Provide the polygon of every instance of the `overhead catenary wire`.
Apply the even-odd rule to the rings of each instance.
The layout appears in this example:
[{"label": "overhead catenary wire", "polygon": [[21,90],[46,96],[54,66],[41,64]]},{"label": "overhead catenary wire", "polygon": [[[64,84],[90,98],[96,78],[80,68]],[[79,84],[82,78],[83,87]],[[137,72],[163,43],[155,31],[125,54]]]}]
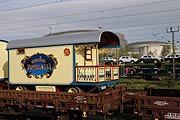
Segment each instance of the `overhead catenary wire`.
[{"label": "overhead catenary wire", "polygon": [[[0,12],[4,12],[17,10],[30,8],[35,7],[43,6],[52,4],[56,4],[57,3],[67,1],[65,0],[59,0],[57,1],[44,3],[33,5],[25,6],[16,8],[12,8],[1,10],[0,11]],[[140,4],[136,5],[128,6],[117,8],[113,8],[104,10],[104,11],[109,10],[107,11],[111,10],[122,9],[136,7],[150,5],[163,3],[175,1],[176,0],[162,0],[164,1],[153,2]]]},{"label": "overhead catenary wire", "polygon": [[[3,29],[0,30],[1,31],[13,30],[22,29],[32,28],[39,27],[52,26],[62,24],[67,24],[74,23],[83,22],[92,21],[101,20],[102,18],[91,18],[93,19],[88,19],[73,21],[66,22],[54,23],[39,25],[32,26],[22,27],[13,28]],[[107,17],[103,17],[103,20],[105,19],[109,19],[121,17],[133,16],[142,15],[152,14],[166,12],[170,12],[178,10],[180,10],[180,8],[174,8],[176,9],[171,9],[156,11],[145,12],[139,13],[129,14],[123,15],[113,16]],[[176,23],[178,22],[173,22]],[[142,26],[144,26],[143,24]]]},{"label": "overhead catenary wire", "polygon": [[[143,38],[137,38],[139,39],[135,38],[137,39],[132,39],[134,42],[134,40],[145,39]],[[27,38],[27,35],[23,35],[26,36]],[[154,36],[150,37],[153,38],[153,37]],[[162,23],[165,24],[167,23]],[[108,28],[103,28],[106,29]],[[146,26],[148,26],[147,24]],[[118,28],[120,28],[119,26]],[[125,26],[124,28],[126,28]],[[115,29],[114,27],[113,29]],[[137,37],[136,35],[135,37]],[[146,39],[148,39],[147,37]],[[157,25],[158,25],[158,24],[157,23]],[[145,26],[145,25],[144,24],[144,26]],[[137,27],[138,27],[138,26],[137,25]],[[116,26],[116,28],[117,28],[117,27]],[[122,27],[121,26],[121,28],[122,28]],[[20,37],[21,37],[21,36],[20,35]],[[23,37],[23,36],[22,35],[22,37]]]},{"label": "overhead catenary wire", "polygon": [[[99,18],[95,19],[89,19],[91,20],[85,19],[84,21],[82,20],[78,20],[66,22],[59,23],[55,24],[57,23],[50,23],[56,25],[70,24],[74,22],[74,23],[79,22],[88,22],[92,20],[92,21],[99,20]],[[109,29],[113,29],[113,28],[117,29],[122,28],[122,26],[118,25],[114,27],[104,27],[106,28],[102,27],[105,29],[108,28]],[[108,17],[103,16],[103,19],[112,19],[110,17],[114,18],[123,17],[121,16],[111,16],[107,18]],[[140,26],[136,24],[138,27],[136,28],[136,32],[137,30],[137,28],[141,27],[147,27],[152,25],[149,25],[149,22],[147,26],[146,25]],[[34,26],[37,27],[47,27],[48,26],[49,28],[49,25],[43,24],[46,26]],[[131,26],[123,26],[124,29],[125,28],[134,28]],[[110,9],[107,9],[108,12],[108,10],[115,10],[117,9],[118,10],[117,8],[114,9],[114,8]],[[38,19],[33,19],[35,20],[39,19],[43,20],[43,18],[36,18]],[[28,27],[25,28],[35,28],[32,26]],[[167,0],[170,2],[171,1],[175,1],[173,0]],[[88,14],[91,13],[93,13],[91,10]],[[118,8],[120,9],[124,9],[126,7],[122,8]],[[88,12],[84,12],[84,14],[87,14],[87,13]],[[99,11],[96,12],[102,12],[101,10]],[[177,21],[174,23],[179,23]],[[12,30],[17,30],[13,28]],[[70,16],[72,15],[68,15],[66,16]],[[47,19],[50,17],[46,17]],[[105,12],[103,11],[107,11],[105,10],[102,11]],[[60,16],[63,17],[65,16]],[[24,28],[19,28],[22,29]],[[142,30],[141,28],[139,29]],[[135,7],[134,5],[133,7]],[[128,8],[127,6],[126,8]],[[178,9],[180,9],[179,7]],[[171,12],[173,12],[172,10]],[[77,15],[76,13],[75,15]],[[124,17],[126,17],[125,15]],[[147,28],[143,28],[145,29]],[[5,31],[7,31],[6,29]]]},{"label": "overhead catenary wire", "polygon": [[[168,2],[174,1],[176,0],[167,0],[165,1],[161,1],[157,2],[147,3],[137,5],[122,7],[116,8],[106,9],[100,10],[96,11],[98,10],[94,11],[84,12],[73,14],[59,15],[61,16],[57,15],[59,16],[45,17],[44,17],[33,19],[22,20],[10,22],[3,22],[5,23],[1,22],[0,24],[7,24],[14,23],[23,22],[34,21],[39,20],[52,19],[56,18],[65,17],[76,16],[86,14],[96,13],[100,12],[98,13],[110,11],[114,10],[112,11],[116,10],[130,8],[143,6],[157,4]],[[175,11],[180,10],[180,8],[171,10],[169,11]],[[58,2],[56,1],[54,2],[52,2],[52,4]],[[121,16],[124,17],[126,16]],[[0,11],[1,13],[1,9]],[[131,16],[130,14],[129,16]]]},{"label": "overhead catenary wire", "polygon": [[14,0],[1,0],[0,3],[9,2]]},{"label": "overhead catenary wire", "polygon": [[[150,24],[139,25],[133,26],[123,26],[125,27],[120,26],[112,27],[111,29],[127,28],[130,27],[136,28],[135,30],[137,31],[137,27],[138,28],[140,29],[138,30],[142,30],[142,28],[140,28],[139,27],[139,26],[143,27],[141,26],[145,27],[153,25],[167,24],[167,22],[164,23]],[[25,38],[27,36],[31,36],[32,38],[32,35],[25,35]],[[152,27],[148,29],[150,29],[150,30],[155,28]],[[173,23],[177,23],[177,21],[175,22],[170,22]],[[141,39],[145,39],[143,38],[138,38]],[[107,29],[107,28],[103,28],[106,29]],[[169,21],[168,23],[170,23]],[[147,28],[143,28],[145,29]],[[138,40],[137,38],[136,40]],[[179,20],[179,22],[180,22],[180,21]],[[108,28],[109,29],[111,28]],[[156,29],[157,29],[157,28],[156,27]],[[18,37],[18,36],[17,35],[17,37]],[[21,37],[21,36],[20,35],[20,37]],[[22,37],[23,37],[23,36],[22,35]],[[11,38],[12,38],[12,37],[11,36]],[[133,41],[134,41],[134,40],[133,39]]]},{"label": "overhead catenary wire", "polygon": [[42,3],[37,5],[36,3],[36,5],[32,5],[20,7],[16,8],[12,8],[1,10],[0,11],[1,12],[6,12],[10,11],[19,10],[30,8],[43,6],[47,5],[54,4],[62,2],[63,2],[65,1],[57,0],[59,1],[50,2]]},{"label": "overhead catenary wire", "polygon": [[180,23],[180,21],[171,21],[169,22],[165,22],[155,23],[145,24],[133,25],[129,26],[131,25],[127,26],[123,26],[111,27],[105,27],[105,29],[116,29],[123,28],[136,27],[149,26],[158,25],[169,24],[176,23]]}]

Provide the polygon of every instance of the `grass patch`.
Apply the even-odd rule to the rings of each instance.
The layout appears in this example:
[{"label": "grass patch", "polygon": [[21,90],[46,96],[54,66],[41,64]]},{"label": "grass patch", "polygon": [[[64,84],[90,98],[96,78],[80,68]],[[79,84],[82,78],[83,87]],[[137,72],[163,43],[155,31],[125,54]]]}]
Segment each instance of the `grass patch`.
[{"label": "grass patch", "polygon": [[175,81],[169,78],[165,78],[160,81],[149,81],[142,79],[122,79],[124,78],[120,79],[120,83],[119,86],[124,87],[126,87],[128,89],[138,89],[151,88],[155,88],[170,89],[180,89],[180,81]]}]

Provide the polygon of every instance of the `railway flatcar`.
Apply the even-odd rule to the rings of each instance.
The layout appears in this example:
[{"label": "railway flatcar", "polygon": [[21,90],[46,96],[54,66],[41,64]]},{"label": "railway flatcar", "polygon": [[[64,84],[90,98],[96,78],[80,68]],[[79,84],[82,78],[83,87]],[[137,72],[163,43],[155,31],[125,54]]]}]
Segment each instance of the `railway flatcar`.
[{"label": "railway flatcar", "polygon": [[119,37],[114,33],[107,31],[87,31],[85,32],[69,33],[50,36],[46,36],[38,38],[18,40],[9,41],[8,45],[7,45],[9,69],[8,79],[10,84],[14,85],[16,90],[20,90],[29,89],[39,91],[56,91],[79,92],[88,92],[94,89],[102,90],[107,88],[119,82],[119,65],[114,65],[108,66],[104,65],[100,65],[99,55],[99,51],[104,48],[115,48],[120,47]]}]

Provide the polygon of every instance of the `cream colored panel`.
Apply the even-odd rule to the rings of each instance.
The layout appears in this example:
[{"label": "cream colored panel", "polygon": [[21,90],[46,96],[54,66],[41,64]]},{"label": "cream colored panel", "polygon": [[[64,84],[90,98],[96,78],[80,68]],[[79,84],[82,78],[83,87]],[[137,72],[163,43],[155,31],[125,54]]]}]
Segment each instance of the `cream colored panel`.
[{"label": "cream colored panel", "polygon": [[[69,46],[71,45],[67,46],[53,46],[49,47],[31,48],[26,48],[25,50],[25,54],[19,55],[17,55],[16,50],[10,50],[10,82],[14,84],[54,84],[68,84],[72,83],[74,75],[73,69],[74,71],[73,64],[73,46]],[[27,77],[24,70],[22,70],[21,64],[21,60],[24,59],[25,56],[31,56],[39,52],[40,53],[47,54],[45,55],[53,54],[57,59],[58,64],[57,65],[53,72],[51,77],[47,78],[45,76],[41,79],[38,79],[34,78],[34,76],[30,78]],[[64,55],[64,49],[66,48],[70,49],[70,55],[68,56]]]},{"label": "cream colored panel", "polygon": [[47,91],[50,92],[48,91],[55,92],[56,92],[56,87],[54,86],[36,86],[36,91]]},{"label": "cream colored panel", "polygon": [[0,41],[0,57],[1,55],[0,59],[0,63],[1,61],[0,66],[0,79],[4,78],[8,78],[8,53],[6,49],[7,43],[5,42]]},{"label": "cream colored panel", "polygon": [[81,51],[77,53],[76,51],[76,65],[80,66],[84,66],[84,50]]}]

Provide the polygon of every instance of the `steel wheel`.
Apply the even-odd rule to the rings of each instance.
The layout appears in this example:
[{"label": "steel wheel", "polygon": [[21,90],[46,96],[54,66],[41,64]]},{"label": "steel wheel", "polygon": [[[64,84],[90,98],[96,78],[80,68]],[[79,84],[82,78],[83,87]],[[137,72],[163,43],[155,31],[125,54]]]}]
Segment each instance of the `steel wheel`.
[{"label": "steel wheel", "polygon": [[14,89],[16,90],[20,90],[18,91],[24,90],[24,87],[22,86],[18,86]]},{"label": "steel wheel", "polygon": [[67,90],[67,92],[72,93],[79,93],[83,91],[78,87],[69,87]]}]

